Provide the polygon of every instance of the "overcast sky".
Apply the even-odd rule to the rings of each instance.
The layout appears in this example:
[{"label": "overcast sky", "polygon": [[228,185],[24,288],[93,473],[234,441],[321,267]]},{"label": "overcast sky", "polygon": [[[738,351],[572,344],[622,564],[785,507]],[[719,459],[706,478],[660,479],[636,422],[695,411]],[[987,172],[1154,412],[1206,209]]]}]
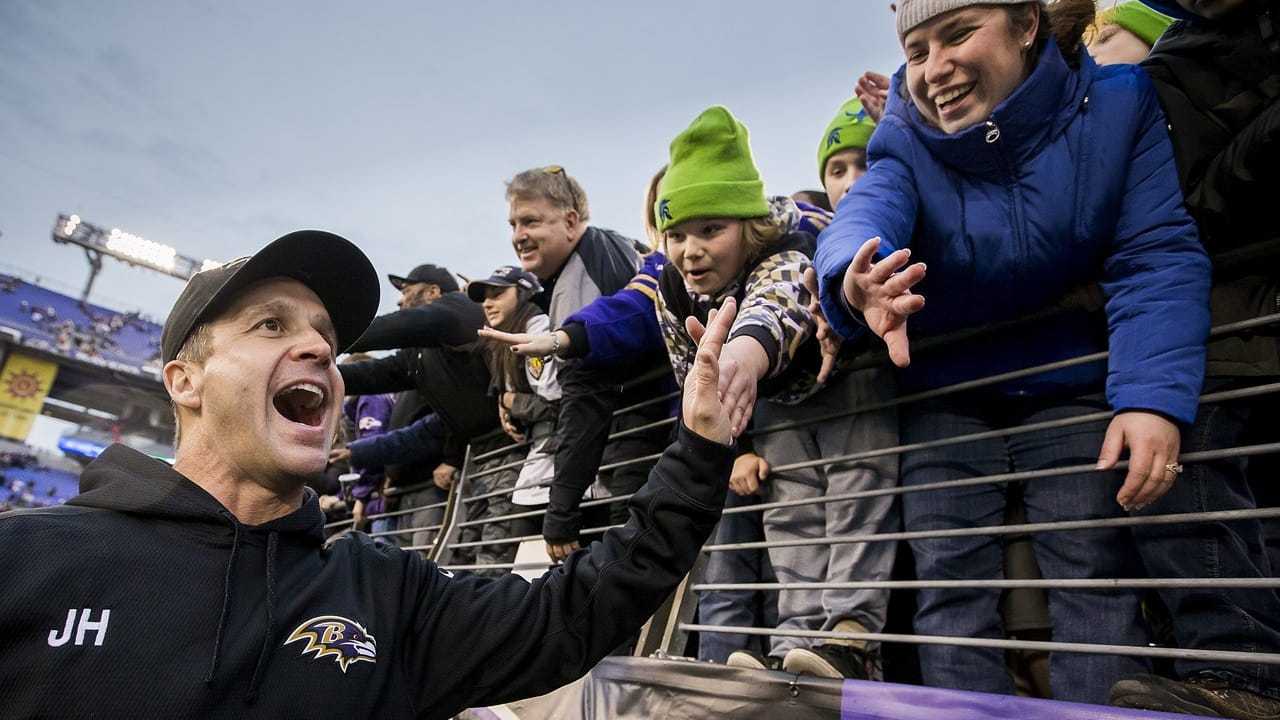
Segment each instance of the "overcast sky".
[{"label": "overcast sky", "polygon": [[[465,2],[116,2],[81,0],[0,0],[0,267],[77,296],[89,274],[81,249],[51,242],[50,231],[59,212],[77,213],[88,223],[132,232],[199,259],[225,260],[249,253],[285,232],[310,226],[340,233],[364,248],[380,273],[404,273],[419,262],[434,262],[475,277],[515,260],[509,243],[503,182],[522,169],[559,163],[582,182],[589,196],[593,223],[640,237],[643,189],[653,171],[666,160],[669,140],[709,104],[725,104],[747,125],[768,192],[782,194],[817,186],[816,149],[824,129],[864,69],[892,72],[902,61],[887,0],[844,2]],[[96,303],[162,317],[182,286],[178,280],[108,260],[91,296]],[[384,282],[383,310],[393,309],[395,296]]]}]

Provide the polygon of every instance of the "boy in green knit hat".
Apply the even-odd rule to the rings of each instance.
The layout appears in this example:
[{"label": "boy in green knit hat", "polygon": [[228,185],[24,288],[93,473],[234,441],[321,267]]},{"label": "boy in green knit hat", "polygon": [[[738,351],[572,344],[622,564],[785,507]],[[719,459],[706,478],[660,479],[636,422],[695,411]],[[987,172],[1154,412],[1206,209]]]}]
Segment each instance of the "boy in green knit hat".
[{"label": "boy in green knit hat", "polygon": [[856,97],[846,101],[828,126],[820,142],[817,156],[820,179],[834,209],[866,169],[866,148],[876,125]]},{"label": "boy in green knit hat", "polygon": [[[773,472],[771,467],[894,445],[897,421],[894,410],[871,410],[813,424],[806,420],[877,401],[888,382],[874,373],[848,373],[840,362],[825,385],[817,381],[822,355],[803,274],[810,267],[816,239],[800,229],[801,212],[789,197],[768,198],[751,154],[747,129],[726,108],[715,106],[703,112],[671,142],[669,168],[660,185],[653,211],[669,257],[660,277],[656,309],[676,378],[680,378],[697,350],[686,324],[706,323],[709,311],[729,296],[737,298],[740,308],[721,355],[721,388],[737,436],[754,416],[760,432],[744,440],[730,480],[730,491],[742,496],[759,493],[766,502],[809,501],[763,511],[764,538],[771,542],[889,532],[897,527],[896,509],[891,496],[824,503],[824,496],[883,489],[897,485],[897,458],[888,455],[863,462]],[[778,625],[766,655],[744,650],[729,654],[728,665],[836,677],[868,678],[874,661],[866,641],[850,634],[882,631],[887,607],[887,590],[813,590],[803,585],[810,581],[888,580],[894,557],[894,543],[835,543],[768,548],[777,581],[800,586],[778,592]],[[823,640],[793,635],[797,632],[828,631],[842,634]]]}]

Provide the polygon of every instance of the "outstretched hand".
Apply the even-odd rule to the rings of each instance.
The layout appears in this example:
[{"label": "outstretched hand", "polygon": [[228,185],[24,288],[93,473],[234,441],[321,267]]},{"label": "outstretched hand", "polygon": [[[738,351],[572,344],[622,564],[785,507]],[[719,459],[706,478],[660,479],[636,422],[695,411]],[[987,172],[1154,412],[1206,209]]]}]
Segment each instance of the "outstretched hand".
[{"label": "outstretched hand", "polygon": [[736,438],[744,431],[751,419],[757,395],[758,383],[769,370],[769,357],[760,342],[752,337],[743,335],[729,341],[723,345],[718,362],[720,399],[729,414],[732,434]]},{"label": "outstretched hand", "polygon": [[926,302],[923,296],[912,293],[911,288],[925,277],[926,267],[922,262],[907,266],[910,256],[910,249],[897,250],[876,263],[871,262],[882,239],[875,237],[866,241],[856,253],[845,274],[843,288],[848,305],[861,312],[868,327],[886,342],[891,360],[900,368],[910,365],[909,343],[906,329],[908,316],[922,309]]},{"label": "outstretched hand", "polygon": [[888,97],[890,86],[890,77],[876,72],[868,71],[857,80],[855,87],[855,93],[871,120],[878,124],[882,118]]},{"label": "outstretched hand", "polygon": [[480,337],[501,342],[507,344],[512,352],[528,357],[545,357],[551,354],[555,346],[553,333],[511,333],[499,331],[487,326],[478,330],[477,333]]},{"label": "outstretched hand", "polygon": [[843,339],[831,327],[827,321],[819,300],[819,291],[816,272],[811,265],[805,271],[803,277],[804,284],[810,295],[809,310],[815,322],[816,329],[815,334],[818,340],[821,353],[821,364],[817,379],[818,384],[825,384],[829,379],[834,368]]},{"label": "outstretched hand", "polygon": [[686,329],[698,346],[696,356],[685,380],[683,391],[683,422],[688,429],[706,439],[723,444],[730,444],[734,438],[729,409],[725,405],[719,391],[720,355],[736,313],[736,301],[732,298],[726,298],[719,310],[711,310],[705,328],[695,317],[686,318]]}]

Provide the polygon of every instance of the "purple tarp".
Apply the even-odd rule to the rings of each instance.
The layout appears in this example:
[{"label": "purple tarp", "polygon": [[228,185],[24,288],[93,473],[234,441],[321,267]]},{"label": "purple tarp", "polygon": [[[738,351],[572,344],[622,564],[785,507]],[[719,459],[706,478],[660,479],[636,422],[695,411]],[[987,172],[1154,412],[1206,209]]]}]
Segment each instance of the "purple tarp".
[{"label": "purple tarp", "polygon": [[914,686],[888,683],[799,677],[783,673],[736,669],[702,662],[623,657],[607,657],[583,679],[541,697],[467,711],[460,716],[463,720],[542,720],[546,718],[581,718],[585,720],[633,720],[656,718],[667,720],[700,720],[713,717],[740,720],[773,720],[784,718],[859,720],[1004,720],[1187,720],[1190,716]]}]

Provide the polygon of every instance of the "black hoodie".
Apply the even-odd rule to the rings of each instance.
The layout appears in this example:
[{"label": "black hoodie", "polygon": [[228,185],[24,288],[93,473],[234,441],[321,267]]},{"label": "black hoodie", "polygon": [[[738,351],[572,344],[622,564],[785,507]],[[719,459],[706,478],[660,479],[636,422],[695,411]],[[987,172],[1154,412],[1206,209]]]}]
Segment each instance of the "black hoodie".
[{"label": "black hoodie", "polygon": [[207,492],[164,464],[118,444],[107,449],[81,476],[82,494],[65,506],[0,514],[0,573],[5,591],[0,610],[0,682],[3,717],[79,717],[446,718],[465,708],[542,694],[580,676],[639,627],[683,577],[718,518],[734,451],[683,430],[630,503],[631,521],[532,584],[512,574],[497,580],[447,572],[415,553],[379,546],[358,532],[323,547],[322,516],[312,492],[296,512],[257,527],[244,526]]}]

